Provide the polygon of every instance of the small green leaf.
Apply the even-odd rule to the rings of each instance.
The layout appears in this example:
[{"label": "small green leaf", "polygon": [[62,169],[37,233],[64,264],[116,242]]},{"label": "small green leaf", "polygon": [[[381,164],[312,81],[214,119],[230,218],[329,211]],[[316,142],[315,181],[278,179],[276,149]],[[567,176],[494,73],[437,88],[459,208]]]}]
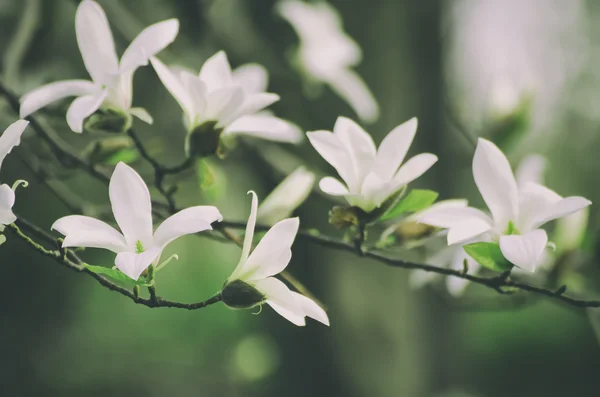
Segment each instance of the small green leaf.
[{"label": "small green leaf", "polygon": [[409,212],[416,212],[424,209],[432,205],[439,195],[437,192],[431,190],[417,189],[413,189],[392,208],[379,218],[380,221],[392,219],[402,214]]},{"label": "small green leaf", "polygon": [[502,255],[499,244],[487,242],[479,242],[466,245],[463,247],[466,253],[483,266],[494,271],[506,271],[511,269],[513,265]]},{"label": "small green leaf", "polygon": [[116,281],[121,282],[125,284],[131,285],[146,286],[151,286],[144,277],[140,277],[138,280],[134,280],[129,277],[120,271],[116,269],[109,268],[100,266],[96,266],[85,264],[84,263],[84,267],[94,273],[103,275],[108,277]]},{"label": "small green leaf", "polygon": [[124,149],[112,154],[102,161],[104,164],[111,165],[115,165],[119,163],[119,162],[123,162],[127,164],[130,164],[136,161],[139,157],[137,150],[132,148]]}]

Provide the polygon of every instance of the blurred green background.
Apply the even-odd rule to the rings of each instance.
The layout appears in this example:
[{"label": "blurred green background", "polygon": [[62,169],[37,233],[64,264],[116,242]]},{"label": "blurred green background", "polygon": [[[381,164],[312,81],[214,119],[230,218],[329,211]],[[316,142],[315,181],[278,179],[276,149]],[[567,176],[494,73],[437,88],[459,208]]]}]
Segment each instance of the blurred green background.
[{"label": "blurred green background", "polygon": [[[462,397],[599,396],[600,348],[585,313],[543,300],[516,310],[461,310],[439,289],[412,290],[408,284],[408,272],[297,241],[289,270],[326,303],[332,326],[328,328],[310,320],[306,328],[297,328],[267,308],[256,316],[250,311],[232,311],[219,304],[197,311],[147,309],[101,287],[94,280],[66,270],[32,252],[11,236],[1,251],[0,396],[345,396]],[[469,168],[473,150],[464,134],[485,135],[498,142],[508,130],[524,134],[508,155],[515,165],[526,152],[547,154],[551,165],[546,179],[550,187],[565,195],[582,195],[600,203],[598,183],[600,135],[599,3],[594,0],[331,0],[343,17],[345,29],[362,47],[365,57],[358,69],[380,103],[382,116],[375,125],[365,126],[378,143],[390,129],[411,117],[419,116],[419,130],[411,152],[431,151],[441,159],[416,185],[439,190],[442,198],[465,197],[480,205]],[[289,51],[298,41],[291,27],[275,14],[272,0],[100,0],[112,27],[119,55],[141,28],[172,16],[181,19],[181,31],[176,41],[159,55],[163,60],[198,69],[206,58],[223,48],[234,67],[251,61],[263,64],[271,73],[269,90],[283,97],[272,109],[307,130],[331,129],[339,114],[357,119],[348,106],[325,87],[320,96],[306,98],[301,79],[288,63]],[[77,0],[0,0],[0,50],[2,78],[19,95],[43,83],[70,78],[88,78],[75,41],[74,18]],[[217,292],[240,258],[238,247],[188,235],[169,247],[167,254],[177,252],[181,259],[159,274],[158,294],[174,300],[199,301]],[[219,188],[209,194],[201,192],[193,173],[180,181],[179,204],[215,203],[228,220],[245,220],[250,207],[245,192],[252,188],[263,198],[283,177],[272,169],[251,145],[243,145],[225,161],[212,161]],[[134,105],[148,108],[156,124],[136,126],[155,155],[169,165],[182,161],[184,134],[179,108],[149,66],[135,73]],[[23,178],[32,182],[29,188],[17,191],[16,212],[44,227],[69,212],[20,162],[18,156],[10,155],[2,168],[2,182]],[[337,234],[326,222],[331,202],[314,195],[298,211],[303,226]],[[107,188],[82,175],[62,179],[80,198],[100,206],[107,204]],[[94,137],[71,134],[64,121],[65,102],[46,118],[70,143],[83,149]],[[299,147],[283,146],[317,169],[333,172],[306,142]],[[91,250],[84,255],[93,264],[111,264],[113,254]],[[473,286],[467,293],[487,301],[508,299]],[[1,128],[15,120],[16,114],[0,99]],[[40,146],[35,137],[27,135],[18,150],[25,155]],[[593,254],[589,254],[587,277],[598,276]],[[141,161],[134,166],[150,179],[151,169]],[[597,230],[596,207],[591,207],[591,231]],[[518,116],[517,127],[505,127],[506,117]],[[260,147],[270,153],[275,147],[263,143]],[[593,279],[586,293],[594,297]]]}]

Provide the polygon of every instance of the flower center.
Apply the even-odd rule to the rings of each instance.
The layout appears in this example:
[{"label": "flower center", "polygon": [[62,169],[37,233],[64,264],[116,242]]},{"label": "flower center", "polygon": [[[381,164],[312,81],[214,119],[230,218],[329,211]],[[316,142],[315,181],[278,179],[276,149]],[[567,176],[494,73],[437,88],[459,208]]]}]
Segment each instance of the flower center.
[{"label": "flower center", "polygon": [[512,221],[509,221],[507,228],[504,234],[507,235],[516,235],[520,234],[516,227]]},{"label": "flower center", "polygon": [[144,252],[144,248],[142,242],[139,240],[137,240],[136,243],[136,253],[139,254]]}]

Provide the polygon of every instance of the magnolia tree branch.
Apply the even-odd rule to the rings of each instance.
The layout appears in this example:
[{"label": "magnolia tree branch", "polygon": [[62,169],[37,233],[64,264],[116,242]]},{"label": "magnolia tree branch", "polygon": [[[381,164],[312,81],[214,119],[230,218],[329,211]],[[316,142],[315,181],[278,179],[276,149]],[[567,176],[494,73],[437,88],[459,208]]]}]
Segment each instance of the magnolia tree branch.
[{"label": "magnolia tree branch", "polygon": [[[473,275],[462,271],[403,260],[364,246],[365,232],[363,228],[352,243],[332,237],[300,230],[298,236],[318,245],[342,251],[346,251],[394,267],[432,272],[446,276],[461,278],[486,287],[504,295],[514,294],[516,289],[551,298],[578,308],[600,308],[600,301],[580,299],[565,295],[566,285],[554,290],[535,286],[510,279],[510,271],[495,277],[485,277]],[[73,270],[88,274],[105,287],[127,297],[136,303],[151,307],[171,307],[189,309],[199,309],[220,301],[222,296],[217,295],[203,302],[193,303],[185,303],[169,301],[157,296],[154,288],[150,288],[150,298],[146,299],[85,268],[83,262],[77,255],[65,249],[47,249],[22,232],[18,225],[11,225],[9,229],[37,252]],[[110,179],[105,171],[100,169],[94,164],[88,162],[73,148],[63,142],[47,124],[38,118],[30,116],[29,119],[36,134],[46,142],[58,161],[66,165],[70,164],[86,172],[107,185]],[[154,215],[162,219],[178,211],[174,196],[174,190],[167,190],[164,185],[165,176],[178,174],[193,166],[193,160],[189,159],[174,167],[165,166],[151,156],[133,131],[129,129],[128,133],[140,154],[154,168],[154,185],[167,201],[167,204],[153,201]],[[225,240],[240,245],[240,238],[228,229],[245,229],[245,222],[224,221],[215,225],[215,230],[221,233]],[[20,218],[19,225],[25,227],[48,243],[56,244],[56,240],[50,235]],[[19,112],[19,103],[17,97],[8,89],[0,83],[0,95],[4,96],[15,112]],[[257,225],[255,229],[266,231],[270,227],[265,225]]]}]

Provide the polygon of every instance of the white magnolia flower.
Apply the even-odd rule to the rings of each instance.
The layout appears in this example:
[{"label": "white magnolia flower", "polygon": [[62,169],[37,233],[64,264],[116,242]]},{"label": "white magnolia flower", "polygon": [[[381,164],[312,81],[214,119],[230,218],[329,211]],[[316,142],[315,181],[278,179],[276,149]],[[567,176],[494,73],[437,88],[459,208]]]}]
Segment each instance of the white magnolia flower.
[{"label": "white magnolia flower", "polygon": [[[20,144],[20,140],[23,133],[29,122],[25,120],[18,120],[10,125],[3,133],[0,137],[0,169],[6,156],[11,152],[12,148]],[[12,210],[15,200],[15,194],[13,189],[7,184],[2,184],[0,187],[0,225],[8,225],[13,223],[17,219]]]},{"label": "white magnolia flower", "polygon": [[258,218],[259,222],[267,225],[272,225],[281,220],[286,218],[307,199],[311,191],[315,181],[315,175],[304,167],[302,165],[285,178],[262,202],[258,209]]},{"label": "white magnolia flower", "polygon": [[117,253],[115,264],[118,269],[131,278],[137,280],[144,270],[153,263],[157,264],[163,250],[169,243],[182,236],[212,229],[211,223],[222,220],[222,216],[215,206],[196,206],[182,210],[168,218],[153,232],[151,200],[149,191],[145,183],[138,173],[123,162],[119,162],[110,178],[109,195],[114,217],[122,233],[120,233],[111,226],[99,220],[87,216],[73,215],[60,218],[51,227],[65,236],[63,247],[78,247],[103,248]]},{"label": "white magnolia flower", "polygon": [[551,190],[539,184],[530,181],[519,187],[507,159],[497,146],[487,140],[479,138],[473,161],[473,173],[476,184],[491,213],[491,217],[482,211],[471,207],[451,209],[436,212],[422,217],[420,222],[448,229],[448,244],[459,244],[471,240],[498,242],[504,257],[517,267],[533,272],[542,261],[544,250],[548,242],[547,233],[539,227],[548,222],[572,214],[591,204],[589,200],[582,197],[571,197],[563,198]]},{"label": "white magnolia flower", "polygon": [[215,128],[223,128],[222,137],[225,138],[242,134],[275,141],[298,143],[302,138],[302,134],[295,125],[261,111],[280,99],[275,93],[265,92],[268,80],[267,74],[263,67],[255,64],[246,65],[232,71],[225,52],[220,51],[205,62],[197,76],[187,71],[168,67],[155,58],[151,59],[152,64],[162,82],[178,103],[184,112],[186,126],[189,132],[207,122],[216,122]]},{"label": "white magnolia flower", "polygon": [[20,113],[22,118],[53,102],[66,97],[77,96],[69,108],[66,116],[69,127],[75,132],[81,133],[84,120],[102,107],[118,110],[135,116],[148,123],[153,122],[151,117],[143,108],[132,108],[132,88],[133,74],[138,67],[147,65],[150,58],[174,41],[179,29],[179,22],[175,19],[166,20],[152,25],[143,30],[131,43],[124,53],[120,61],[118,60],[112,35],[105,13],[97,2],[90,0],[83,0],[78,7],[75,18],[77,41],[85,66],[93,81],[81,80],[69,80],[48,84],[31,91],[22,98]]},{"label": "white magnolia flower", "polygon": [[401,166],[415,135],[417,127],[417,119],[413,118],[393,129],[384,139],[377,150],[371,136],[352,120],[340,116],[335,124],[333,133],[326,131],[307,132],[308,138],[319,154],[335,168],[345,184],[331,176],[321,179],[319,186],[325,193],[336,196],[344,196],[350,205],[358,207],[368,213],[379,207],[387,199],[428,170],[437,160],[437,156],[429,153],[417,154]]},{"label": "white magnolia flower", "polygon": [[341,16],[333,7],[324,1],[310,4],[295,0],[283,0],[276,6],[280,15],[290,23],[299,37],[298,59],[305,72],[314,79],[327,84],[352,107],[362,121],[369,122],[375,121],[379,115],[378,104],[364,81],[352,68],[360,63],[362,59],[362,51],[358,44],[343,31]]},{"label": "white magnolia flower", "polygon": [[[282,316],[294,324],[300,326],[304,326],[306,315],[328,326],[329,320],[325,311],[310,299],[296,292],[291,291],[284,283],[273,276],[284,270],[291,260],[291,246],[299,229],[299,221],[297,217],[283,220],[274,225],[264,236],[254,250],[250,254],[257,216],[258,201],[255,192],[250,192],[252,196],[252,204],[250,216],[248,221],[240,260],[232,275],[228,279],[222,293],[224,302],[232,307],[247,308],[266,303]],[[256,296],[250,301],[238,302],[243,296],[237,295],[249,289],[256,291]]]}]

